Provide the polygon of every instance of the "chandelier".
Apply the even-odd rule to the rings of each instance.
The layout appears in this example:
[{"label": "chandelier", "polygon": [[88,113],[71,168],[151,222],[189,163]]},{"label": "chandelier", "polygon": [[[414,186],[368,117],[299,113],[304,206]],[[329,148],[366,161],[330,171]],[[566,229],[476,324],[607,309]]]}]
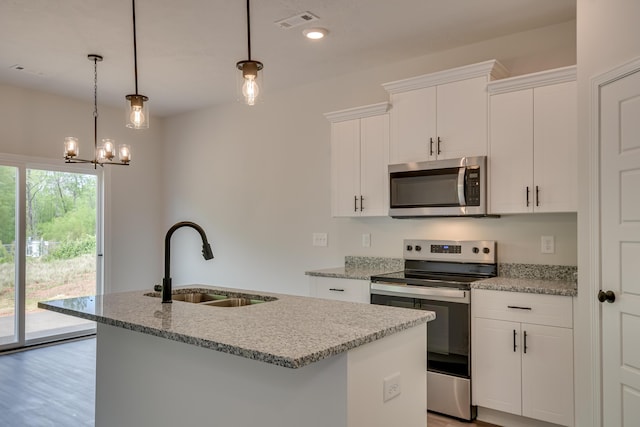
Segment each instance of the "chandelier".
[{"label": "chandelier", "polygon": [[118,161],[113,161],[116,157],[116,148],[114,139],[102,139],[100,145],[98,145],[97,134],[98,111],[97,104],[97,63],[103,60],[102,56],[95,54],[89,54],[88,59],[94,63],[94,108],[93,112],[94,120],[94,154],[93,159],[83,159],[79,157],[79,142],[77,137],[66,137],[64,143],[64,158],[66,163],[89,163],[94,165],[94,167],[108,165],[129,165],[131,158],[131,153],[130,146],[126,144],[122,144],[117,147],[117,153]]}]

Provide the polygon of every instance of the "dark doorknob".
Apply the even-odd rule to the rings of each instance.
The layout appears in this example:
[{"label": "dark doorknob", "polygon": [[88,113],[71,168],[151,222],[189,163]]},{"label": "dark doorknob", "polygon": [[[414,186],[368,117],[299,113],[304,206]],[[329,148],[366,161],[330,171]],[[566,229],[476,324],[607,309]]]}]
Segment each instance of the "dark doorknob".
[{"label": "dark doorknob", "polygon": [[601,289],[598,293],[598,300],[601,302],[605,302],[613,303],[615,300],[615,293],[612,291],[602,291]]}]

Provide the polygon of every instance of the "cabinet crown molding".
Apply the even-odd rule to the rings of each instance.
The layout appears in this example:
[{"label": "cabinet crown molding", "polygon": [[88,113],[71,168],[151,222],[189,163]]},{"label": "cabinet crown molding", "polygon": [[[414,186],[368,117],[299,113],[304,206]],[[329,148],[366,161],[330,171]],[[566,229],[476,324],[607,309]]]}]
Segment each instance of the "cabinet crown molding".
[{"label": "cabinet crown molding", "polygon": [[338,111],[325,113],[324,115],[331,123],[374,116],[386,113],[389,109],[389,102],[383,102],[379,103],[356,107],[351,108]]},{"label": "cabinet crown molding", "polygon": [[433,86],[477,77],[488,76],[488,80],[492,80],[504,78],[508,76],[509,72],[501,63],[494,59],[478,63],[455,68],[436,72],[406,79],[386,83],[382,84],[383,88],[390,94],[399,93]]},{"label": "cabinet crown molding", "polygon": [[488,83],[487,88],[489,94],[496,94],[509,92],[562,83],[576,80],[577,70],[576,65],[564,67],[518,76],[512,77]]}]

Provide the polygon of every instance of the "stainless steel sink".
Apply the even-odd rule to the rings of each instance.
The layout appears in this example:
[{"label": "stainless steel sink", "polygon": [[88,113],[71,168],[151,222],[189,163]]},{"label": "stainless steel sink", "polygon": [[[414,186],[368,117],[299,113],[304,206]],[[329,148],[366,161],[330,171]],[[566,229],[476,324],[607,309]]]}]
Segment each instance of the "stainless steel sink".
[{"label": "stainless steel sink", "polygon": [[[203,292],[199,290],[190,292],[183,290],[172,293],[172,300],[215,307],[239,307],[263,303],[276,300],[277,299],[269,296],[261,296],[255,295],[234,293],[226,294],[222,294]],[[151,297],[161,297],[161,292],[151,292],[144,295]]]},{"label": "stainless steel sink", "polygon": [[227,297],[219,295],[196,292],[192,293],[188,293],[172,294],[172,300],[177,301],[181,301],[193,303],[199,303],[217,300],[218,299],[223,299]]},{"label": "stainless steel sink", "polygon": [[237,307],[255,304],[264,302],[264,301],[248,299],[249,298],[227,298],[210,302],[206,302],[201,305],[213,306],[218,307]]}]

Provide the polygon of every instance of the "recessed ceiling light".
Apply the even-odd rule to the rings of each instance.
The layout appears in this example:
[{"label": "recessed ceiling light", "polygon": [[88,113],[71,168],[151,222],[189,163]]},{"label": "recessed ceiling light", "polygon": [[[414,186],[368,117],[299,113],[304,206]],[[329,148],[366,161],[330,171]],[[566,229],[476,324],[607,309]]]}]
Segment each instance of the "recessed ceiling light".
[{"label": "recessed ceiling light", "polygon": [[329,31],[323,28],[309,28],[311,29],[306,29],[302,32],[307,38],[315,40],[321,39],[327,35]]}]

